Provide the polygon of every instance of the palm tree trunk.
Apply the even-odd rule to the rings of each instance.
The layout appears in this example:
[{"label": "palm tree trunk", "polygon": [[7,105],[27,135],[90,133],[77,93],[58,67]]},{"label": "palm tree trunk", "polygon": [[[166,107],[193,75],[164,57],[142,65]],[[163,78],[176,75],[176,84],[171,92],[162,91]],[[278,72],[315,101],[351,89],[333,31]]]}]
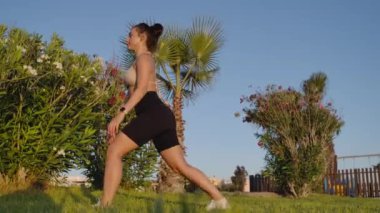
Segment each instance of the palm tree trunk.
[{"label": "palm tree trunk", "polygon": [[[181,175],[176,173],[161,159],[160,164],[159,174],[159,178],[158,183],[159,181],[158,191],[163,192],[170,192],[181,193],[185,191],[184,184],[184,179]],[[183,102],[181,94],[176,94],[174,98],[173,104],[173,108],[174,114],[176,121],[176,126],[177,136],[181,146],[185,151],[184,142],[184,122],[182,116]]]},{"label": "palm tree trunk", "polygon": [[184,135],[184,122],[182,114],[183,104],[183,100],[181,94],[174,96],[173,108],[174,114],[176,121],[176,126],[177,136],[180,144],[183,149],[185,150],[184,141],[185,140]]}]

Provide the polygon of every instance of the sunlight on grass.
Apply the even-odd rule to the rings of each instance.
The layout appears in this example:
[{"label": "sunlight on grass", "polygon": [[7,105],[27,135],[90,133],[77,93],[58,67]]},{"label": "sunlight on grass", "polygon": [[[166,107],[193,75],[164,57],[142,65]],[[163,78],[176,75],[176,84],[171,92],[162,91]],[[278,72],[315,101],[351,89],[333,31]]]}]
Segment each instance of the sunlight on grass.
[{"label": "sunlight on grass", "polygon": [[[151,192],[136,192],[119,190],[112,207],[105,209],[91,207],[101,195],[101,191],[93,191],[89,189],[76,187],[70,188],[51,188],[44,192],[33,190],[26,190],[8,194],[4,194],[0,196],[0,212],[105,212],[109,213],[118,212],[137,212],[141,213],[146,212],[162,213],[167,212],[182,212],[187,213],[204,212],[209,199],[204,193],[170,194],[158,194]],[[280,197],[256,197],[245,195],[230,194],[225,194],[231,204],[231,209],[224,211],[212,211],[215,212],[281,212],[279,213],[289,212],[380,212],[380,204],[379,199],[341,197],[325,195],[315,194],[303,199],[295,199]]]}]

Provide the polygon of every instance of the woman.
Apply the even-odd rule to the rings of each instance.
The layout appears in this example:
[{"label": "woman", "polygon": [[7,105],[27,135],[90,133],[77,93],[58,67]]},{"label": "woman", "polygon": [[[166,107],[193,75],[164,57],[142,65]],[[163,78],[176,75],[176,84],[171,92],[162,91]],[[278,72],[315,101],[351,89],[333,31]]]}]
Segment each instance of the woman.
[{"label": "woman", "polygon": [[[216,188],[201,171],[189,165],[184,158],[184,154],[177,137],[176,132],[175,118],[169,107],[161,101],[157,94],[155,66],[155,62],[152,54],[156,47],[159,38],[163,30],[162,24],[155,24],[151,27],[145,23],[141,23],[132,27],[127,40],[128,49],[133,50],[137,58],[134,64],[128,71],[126,77],[126,83],[130,86],[129,90],[130,94],[128,101],[121,107],[119,112],[111,121],[108,126],[109,144],[107,155],[105,171],[103,195],[100,202],[101,207],[107,206],[111,204],[121,180],[122,174],[122,160],[123,156],[152,139],[155,146],[162,157],[171,168],[176,172],[181,174],[196,184],[207,193],[213,199],[207,207],[208,210],[219,208],[224,209],[228,207],[228,202]],[[126,114],[134,108],[138,116],[119,132],[119,126]]]}]

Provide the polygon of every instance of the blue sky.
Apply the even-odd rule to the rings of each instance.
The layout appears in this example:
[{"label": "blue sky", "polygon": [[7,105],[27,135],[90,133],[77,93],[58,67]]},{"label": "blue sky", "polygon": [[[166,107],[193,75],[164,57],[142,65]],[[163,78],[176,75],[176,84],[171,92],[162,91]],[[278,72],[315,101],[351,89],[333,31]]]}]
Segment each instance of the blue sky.
[{"label": "blue sky", "polygon": [[[225,42],[218,59],[220,71],[212,87],[200,95],[194,104],[190,104],[185,108],[187,156],[189,162],[202,170],[209,176],[229,178],[238,164],[245,166],[251,175],[263,169],[265,152],[257,146],[257,140],[254,135],[258,127],[249,125],[234,117],[234,112],[241,111],[242,107],[239,102],[240,95],[247,95],[257,89],[262,89],[269,84],[275,84],[300,88],[300,84],[314,72],[323,71],[328,75],[328,83],[326,101],[332,101],[345,122],[342,132],[335,140],[337,156],[380,153],[379,128],[380,90],[380,1],[374,0],[353,1],[349,0],[298,0],[278,1],[266,0],[206,1],[202,0],[186,1],[112,1],[51,1],[43,0],[27,1],[13,0],[2,4],[0,8],[0,23],[10,26],[23,28],[30,32],[42,34],[47,41],[55,31],[64,38],[66,47],[75,51],[98,55],[107,60],[120,56],[121,46],[119,41],[128,31],[129,23],[152,20],[168,25],[190,26],[194,18],[199,16],[212,17],[221,22],[224,32]],[[380,158],[375,158],[341,162],[340,166],[348,167],[378,163]]]}]

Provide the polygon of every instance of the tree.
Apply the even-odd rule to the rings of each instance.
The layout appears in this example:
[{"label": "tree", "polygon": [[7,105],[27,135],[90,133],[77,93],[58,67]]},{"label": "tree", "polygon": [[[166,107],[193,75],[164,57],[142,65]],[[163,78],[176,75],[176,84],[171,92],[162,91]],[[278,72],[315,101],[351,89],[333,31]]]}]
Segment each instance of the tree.
[{"label": "tree", "polygon": [[244,166],[237,166],[234,172],[234,176],[231,177],[231,180],[235,188],[235,190],[242,191],[244,190],[244,185],[246,181],[247,175],[248,177],[248,172],[246,170]]},{"label": "tree", "polygon": [[380,161],[378,164],[374,166],[374,169],[380,169]]},{"label": "tree", "polygon": [[242,97],[241,101],[250,104],[242,110],[244,114],[243,122],[251,123],[260,127],[261,131],[256,134],[259,140],[258,145],[267,151],[266,158],[266,173],[272,175],[280,190],[295,197],[305,197],[311,192],[313,188],[320,184],[323,177],[326,173],[329,166],[333,161],[334,151],[333,138],[340,133],[343,122],[330,102],[323,104],[323,100],[325,92],[327,77],[324,73],[315,73],[307,80],[303,82],[302,91],[299,92],[291,88],[284,90],[281,86],[269,85],[265,92],[256,92],[249,96]]},{"label": "tree", "polygon": [[[169,27],[165,29],[164,33],[159,42],[157,50],[154,55],[158,71],[157,76],[159,83],[159,88],[165,99],[171,100],[176,123],[177,136],[183,149],[185,149],[184,140],[184,122],[182,112],[184,101],[194,101],[195,97],[204,89],[210,86],[219,68],[216,61],[218,53],[223,43],[221,25],[212,19],[207,19],[197,18],[190,29],[181,29],[174,27]],[[159,191],[172,192],[184,192],[184,180],[180,175],[173,172],[163,160],[161,160],[159,174]],[[133,58],[133,54],[126,50],[123,57],[125,66],[129,67]],[[124,48],[127,45],[123,41]]]}]

